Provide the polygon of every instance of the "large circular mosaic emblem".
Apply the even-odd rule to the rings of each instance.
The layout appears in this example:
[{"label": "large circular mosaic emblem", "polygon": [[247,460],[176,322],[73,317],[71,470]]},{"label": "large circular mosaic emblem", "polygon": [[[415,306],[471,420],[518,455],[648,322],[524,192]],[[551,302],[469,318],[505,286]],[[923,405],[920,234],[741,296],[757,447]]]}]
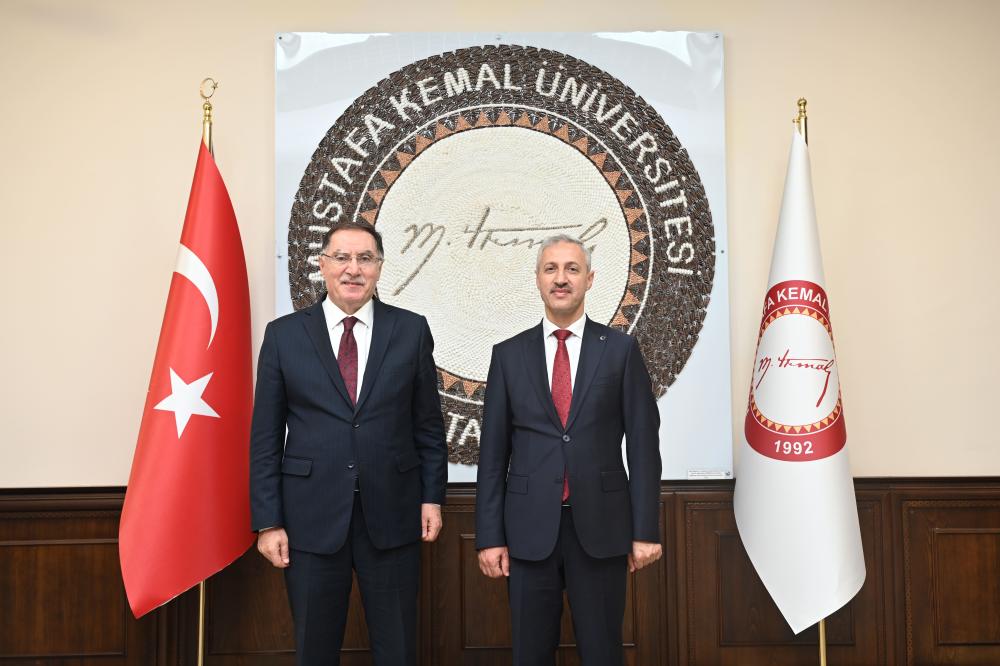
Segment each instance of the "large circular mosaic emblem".
[{"label": "large circular mosaic emblem", "polygon": [[435,356],[452,463],[476,464],[482,406],[492,345],[538,323],[544,311],[533,279],[538,246],[548,235],[565,234],[581,239],[592,251],[595,280],[586,300],[589,317],[638,337],[658,396],[667,391],[688,360],[703,324],[714,277],[715,245],[711,213],[697,170],[663,118],[624,83],[590,64],[558,52],[522,46],[482,46],[431,57],[403,67],[361,95],[335,122],[318,146],[302,178],[291,215],[288,237],[290,291],[296,310],[313,304],[325,291],[317,265],[321,239],[331,222],[349,219],[373,224],[383,235],[386,255],[378,288],[380,300],[426,315],[435,338]]}]

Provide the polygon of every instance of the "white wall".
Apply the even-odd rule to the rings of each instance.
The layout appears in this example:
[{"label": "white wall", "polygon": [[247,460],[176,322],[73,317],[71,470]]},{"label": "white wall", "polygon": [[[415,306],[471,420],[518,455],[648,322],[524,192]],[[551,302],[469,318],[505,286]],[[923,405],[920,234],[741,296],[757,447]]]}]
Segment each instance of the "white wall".
[{"label": "white wall", "polygon": [[999,3],[988,0],[811,3],[776,0],[672,3],[639,1],[481,4],[435,0],[392,3],[271,2],[149,3],[6,0],[0,7],[5,49],[0,59],[0,233],[3,322],[0,326],[0,420],[0,487],[122,485],[126,482],[200,137],[199,81],[210,74],[222,82],[216,98],[216,154],[240,221],[250,273],[255,344],[273,312],[273,33],[286,30],[367,31],[457,30],[719,30],[726,36],[728,204],[732,306],[734,437],[739,437],[796,97],[809,98],[813,178],[843,386],[853,472],[857,476],[1000,475],[1000,444],[991,429],[1000,359],[993,349],[998,330],[1000,142],[993,117],[1000,103]]}]

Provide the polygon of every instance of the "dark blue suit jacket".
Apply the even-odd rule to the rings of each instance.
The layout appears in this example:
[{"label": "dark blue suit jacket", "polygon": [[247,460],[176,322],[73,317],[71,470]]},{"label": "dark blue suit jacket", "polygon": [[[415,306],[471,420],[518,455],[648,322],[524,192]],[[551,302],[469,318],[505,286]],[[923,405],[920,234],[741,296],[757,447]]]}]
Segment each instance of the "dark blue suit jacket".
[{"label": "dark blue suit jacket", "polygon": [[335,553],[346,541],[354,497],[355,477],[359,478],[362,505],[372,542],[379,548],[392,548],[421,539],[421,503],[444,503],[447,478],[447,452],[433,356],[433,340],[425,317],[375,301],[373,305],[373,328],[366,368],[356,408],[351,403],[333,351],[321,303],[272,321],[266,329],[259,357],[252,427],[250,475],[252,528],[285,527],[291,548],[318,553]]},{"label": "dark blue suit jacket", "polygon": [[[659,503],[661,464],[658,435],[660,419],[647,370],[635,338],[587,319],[566,428],[561,424],[551,398],[541,324],[495,346],[488,375],[481,440],[476,507],[476,549],[506,545],[512,557],[535,561],[545,559],[553,550],[559,529],[564,468],[568,471],[573,520],[581,546],[592,557],[603,558],[628,554],[633,540],[659,542]],[[624,469],[621,447],[624,434],[630,478]]]}]

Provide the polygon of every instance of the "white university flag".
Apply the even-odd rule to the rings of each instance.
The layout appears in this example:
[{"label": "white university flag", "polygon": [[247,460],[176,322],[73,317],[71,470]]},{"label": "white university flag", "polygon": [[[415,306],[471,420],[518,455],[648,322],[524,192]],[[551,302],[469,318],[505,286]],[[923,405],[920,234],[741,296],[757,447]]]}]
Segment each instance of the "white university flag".
[{"label": "white university flag", "polygon": [[759,336],[745,426],[745,435],[739,458],[734,501],[738,530],[754,567],[792,630],[798,633],[841,608],[860,590],[866,576],[854,490],[846,446],[846,430],[814,208],[807,146],[798,132],[794,133]]}]

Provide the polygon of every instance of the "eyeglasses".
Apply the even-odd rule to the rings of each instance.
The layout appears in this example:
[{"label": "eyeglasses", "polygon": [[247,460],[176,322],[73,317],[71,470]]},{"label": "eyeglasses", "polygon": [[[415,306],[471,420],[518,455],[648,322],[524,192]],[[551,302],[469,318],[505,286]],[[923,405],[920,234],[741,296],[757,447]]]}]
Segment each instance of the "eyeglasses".
[{"label": "eyeglasses", "polygon": [[325,253],[320,254],[333,262],[337,267],[346,267],[351,263],[352,259],[356,260],[359,267],[364,269],[372,268],[384,260],[370,253],[364,253],[355,255],[344,253],[336,253],[329,255]]}]

